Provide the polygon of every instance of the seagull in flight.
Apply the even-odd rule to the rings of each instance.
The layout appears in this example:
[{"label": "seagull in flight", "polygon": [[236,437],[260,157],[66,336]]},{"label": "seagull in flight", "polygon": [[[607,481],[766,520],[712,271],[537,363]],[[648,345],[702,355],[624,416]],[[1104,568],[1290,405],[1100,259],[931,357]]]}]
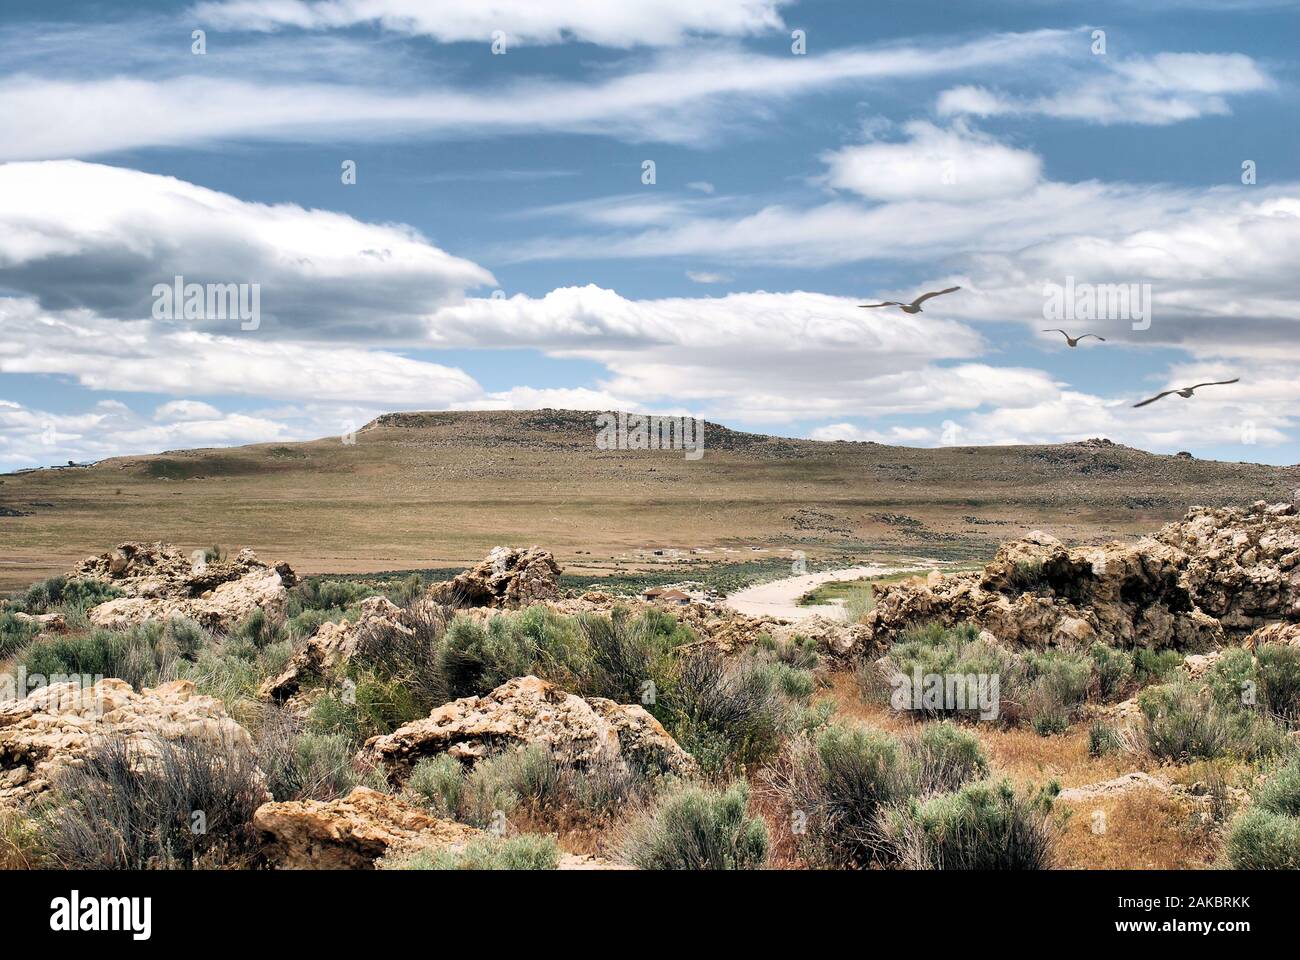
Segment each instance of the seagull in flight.
[{"label": "seagull in flight", "polygon": [[1083,340],[1089,337],[1093,337],[1104,343],[1105,338],[1095,334],[1087,333],[1078,337],[1071,337],[1064,330],[1056,329],[1052,330],[1044,330],[1041,332],[1059,332],[1063,334],[1069,347],[1074,348]]},{"label": "seagull in flight", "polygon": [[893,306],[897,306],[905,312],[911,314],[923,312],[920,305],[928,299],[960,290],[960,285],[938,291],[928,292],[918,297],[909,304],[896,301],[886,301],[881,303],[858,305],[863,308],[875,308]]},{"label": "seagull in flight", "polygon": [[1213,385],[1223,385],[1237,383],[1240,378],[1235,378],[1230,380],[1201,383],[1188,387],[1164,391],[1154,396],[1133,405],[1135,408],[1145,406],[1172,394],[1176,394],[1184,398],[1191,398],[1195,390],[1201,387]]}]

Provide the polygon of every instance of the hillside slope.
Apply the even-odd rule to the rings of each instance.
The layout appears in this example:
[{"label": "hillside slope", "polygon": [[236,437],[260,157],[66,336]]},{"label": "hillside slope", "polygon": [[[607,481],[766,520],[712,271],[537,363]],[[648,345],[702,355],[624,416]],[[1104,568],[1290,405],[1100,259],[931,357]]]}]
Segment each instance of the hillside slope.
[{"label": "hillside slope", "polygon": [[1101,441],[1048,446],[917,448],[776,438],[707,425],[704,457],[688,461],[680,451],[599,451],[592,412],[543,411],[402,413],[382,416],[359,431],[352,445],[337,438],[116,458],[85,468],[33,471],[0,477],[0,589],[14,589],[124,539],[167,540],[183,545],[251,546],[263,557],[289,561],[302,572],[356,572],[465,565],[497,543],[544,543],[569,568],[596,572],[674,559],[687,564],[790,555],[792,549],[837,562],[915,555],[952,559],[989,555],[998,542],[1038,526],[1070,542],[1136,535],[1182,515],[1188,506],[1289,499],[1300,484],[1300,469],[1154,455]]}]

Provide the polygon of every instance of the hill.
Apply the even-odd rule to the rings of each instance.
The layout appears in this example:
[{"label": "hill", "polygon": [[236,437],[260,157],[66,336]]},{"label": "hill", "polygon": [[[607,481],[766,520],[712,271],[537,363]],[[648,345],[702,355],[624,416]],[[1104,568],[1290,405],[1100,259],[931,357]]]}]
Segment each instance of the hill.
[{"label": "hill", "polygon": [[918,448],[780,438],[706,425],[704,456],[690,461],[680,451],[598,450],[593,412],[550,410],[402,413],[384,415],[358,431],[354,444],[331,438],[114,458],[90,466],[30,471],[0,476],[0,589],[15,589],[123,540],[167,540],[186,546],[252,547],[263,557],[289,561],[299,572],[358,572],[463,567],[497,543],[545,544],[571,572],[599,575],[663,565],[685,570],[721,563],[788,563],[791,550],[805,550],[810,560],[841,564],[916,555],[955,560],[989,556],[998,543],[1033,528],[1047,529],[1068,542],[1093,542],[1145,532],[1184,513],[1188,506],[1289,499],[1300,484],[1300,468],[1160,456],[1102,441],[1044,446]]}]

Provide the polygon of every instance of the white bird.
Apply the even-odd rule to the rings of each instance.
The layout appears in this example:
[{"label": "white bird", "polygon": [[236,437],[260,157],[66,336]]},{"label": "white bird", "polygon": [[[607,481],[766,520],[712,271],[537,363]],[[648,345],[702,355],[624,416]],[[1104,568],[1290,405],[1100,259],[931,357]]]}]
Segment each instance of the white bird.
[{"label": "white bird", "polygon": [[1184,398],[1191,398],[1195,390],[1203,386],[1232,384],[1239,382],[1239,377],[1230,380],[1201,383],[1188,387],[1164,391],[1152,397],[1133,405],[1135,408],[1147,405],[1172,394],[1176,394]]},{"label": "white bird", "polygon": [[896,301],[888,301],[880,303],[859,305],[864,308],[874,308],[892,306],[897,306],[905,312],[910,314],[914,314],[922,312],[920,304],[931,298],[961,290],[959,285],[939,291],[928,292],[918,297],[909,304]]},{"label": "white bird", "polygon": [[1093,337],[1105,343],[1105,338],[1095,334],[1089,333],[1076,337],[1072,337],[1063,330],[1057,329],[1051,330],[1044,330],[1041,332],[1058,332],[1062,333],[1066,340],[1067,344],[1070,348],[1075,348],[1080,341],[1089,337]]}]

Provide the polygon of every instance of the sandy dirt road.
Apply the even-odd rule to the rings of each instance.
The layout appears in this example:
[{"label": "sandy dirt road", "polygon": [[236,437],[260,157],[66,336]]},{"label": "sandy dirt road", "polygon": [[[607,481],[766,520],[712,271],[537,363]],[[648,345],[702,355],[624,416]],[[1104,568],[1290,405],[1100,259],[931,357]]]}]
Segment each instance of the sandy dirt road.
[{"label": "sandy dirt road", "polygon": [[837,604],[798,606],[797,600],[811,590],[824,583],[889,575],[922,567],[892,567],[869,565],[802,575],[760,584],[740,590],[725,599],[726,605],[747,616],[769,616],[794,621],[819,615],[827,618],[838,619],[843,617],[842,607]]}]

